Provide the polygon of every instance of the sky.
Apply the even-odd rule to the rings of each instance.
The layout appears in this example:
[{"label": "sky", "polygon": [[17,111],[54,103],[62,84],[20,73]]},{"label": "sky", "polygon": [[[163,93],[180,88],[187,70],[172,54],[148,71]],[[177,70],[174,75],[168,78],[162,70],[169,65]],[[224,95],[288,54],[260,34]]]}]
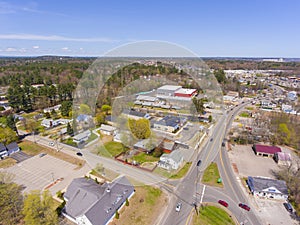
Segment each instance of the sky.
[{"label": "sky", "polygon": [[166,41],[177,44],[191,50],[201,57],[288,57],[295,58],[300,57],[300,0],[253,0],[249,1],[235,0],[195,0],[185,1],[169,0],[161,1],[153,0],[149,1],[141,0],[119,1],[115,0],[107,1],[100,0],[76,1],[59,0],[44,1],[10,0],[4,1],[0,0],[0,56],[28,56],[51,55],[86,56],[100,56],[112,49],[125,44],[137,41],[150,40]]}]

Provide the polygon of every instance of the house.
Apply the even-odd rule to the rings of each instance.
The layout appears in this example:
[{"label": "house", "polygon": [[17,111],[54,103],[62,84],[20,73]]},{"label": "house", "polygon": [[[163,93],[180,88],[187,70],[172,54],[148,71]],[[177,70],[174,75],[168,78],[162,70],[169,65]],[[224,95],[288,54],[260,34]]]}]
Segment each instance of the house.
[{"label": "house", "polygon": [[162,143],[162,146],[163,152],[167,153],[171,153],[175,148],[176,147],[176,143],[174,141],[168,140],[165,139]]},{"label": "house", "polygon": [[150,153],[159,145],[160,141],[156,139],[143,139],[137,142],[137,143],[133,145],[133,148],[139,151]]},{"label": "house", "polygon": [[59,125],[58,121],[57,120],[49,119],[44,119],[41,123],[41,125],[47,128],[49,128],[54,127]]},{"label": "house", "polygon": [[79,225],[104,225],[109,223],[113,219],[116,212],[118,210],[123,206],[127,199],[129,199],[134,193],[134,188],[125,176],[119,177],[110,183],[98,184],[93,180],[84,178],[77,178],[72,181],[63,197],[65,198],[66,204],[62,212],[64,216],[73,222]]},{"label": "house", "polygon": [[114,135],[116,134],[116,130],[117,130],[115,127],[103,124],[102,123],[99,129],[101,132],[102,133],[106,135]]},{"label": "house", "polygon": [[274,157],[274,154],[278,152],[281,152],[281,149],[279,147],[275,146],[271,146],[256,144],[254,144],[253,147],[252,147],[256,155],[267,157]]},{"label": "house", "polygon": [[276,152],[274,155],[274,159],[278,164],[279,165],[283,165],[290,166],[291,164],[291,155],[290,153],[282,152]]},{"label": "house", "polygon": [[287,200],[288,196],[288,191],[287,186],[285,181],[281,180],[276,180],[269,178],[257,177],[253,177],[249,176],[247,182],[251,192],[254,196],[267,198],[276,199]]},{"label": "house", "polygon": [[180,152],[181,151],[175,150],[168,154],[163,154],[160,158],[159,163],[158,161],[158,166],[168,170],[172,170],[170,169],[177,170],[182,165],[183,161],[183,157]]},{"label": "house", "polygon": [[4,144],[2,143],[0,143],[0,159],[4,159],[3,158],[8,156],[8,153],[6,148]]},{"label": "house", "polygon": [[146,118],[144,119],[149,119],[151,118],[149,114],[147,113],[145,113],[137,111],[125,109],[126,110],[123,110],[122,114],[123,114],[129,118],[137,120],[139,119]]},{"label": "house", "polygon": [[187,119],[183,117],[171,116],[169,115],[158,121],[154,122],[153,126],[154,128],[162,131],[173,132],[174,132],[179,129],[186,123]]},{"label": "house", "polygon": [[11,143],[6,146],[8,153],[8,155],[10,155],[16,152],[20,151],[20,149],[17,143],[15,142],[13,142]]},{"label": "house", "polygon": [[76,121],[79,122],[90,122],[88,121],[92,120],[92,116],[91,115],[81,114],[77,116]]},{"label": "house", "polygon": [[60,103],[59,105],[55,105],[55,106],[43,109],[43,112],[46,113],[50,113],[54,110],[55,111],[59,111],[61,107]]},{"label": "house", "polygon": [[77,143],[81,143],[84,142],[88,140],[91,134],[91,131],[89,130],[87,130],[83,132],[78,134],[73,137],[73,142]]}]

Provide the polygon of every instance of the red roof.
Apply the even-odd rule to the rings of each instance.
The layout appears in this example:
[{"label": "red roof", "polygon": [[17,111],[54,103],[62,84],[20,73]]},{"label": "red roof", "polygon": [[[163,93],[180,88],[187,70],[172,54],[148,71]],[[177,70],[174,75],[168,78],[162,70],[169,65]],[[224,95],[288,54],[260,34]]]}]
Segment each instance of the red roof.
[{"label": "red roof", "polygon": [[254,144],[255,151],[258,152],[262,153],[275,154],[277,152],[281,152],[281,149],[280,148],[276,146],[272,146],[262,145],[256,144],[255,146]]}]

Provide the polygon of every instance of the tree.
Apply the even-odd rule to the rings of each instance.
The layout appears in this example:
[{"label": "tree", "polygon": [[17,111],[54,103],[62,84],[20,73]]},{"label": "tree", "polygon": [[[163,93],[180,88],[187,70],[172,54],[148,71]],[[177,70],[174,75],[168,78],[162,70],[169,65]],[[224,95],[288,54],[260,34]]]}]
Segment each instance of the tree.
[{"label": "tree", "polygon": [[0,127],[0,142],[4,144],[5,145],[11,144],[10,143],[18,140],[18,136],[16,134],[11,128],[7,127],[3,128],[4,127]]},{"label": "tree", "polygon": [[111,109],[111,106],[107,105],[102,105],[101,110],[103,112],[105,112],[106,116]]},{"label": "tree", "polygon": [[80,114],[91,114],[91,110],[90,107],[86,104],[80,104],[80,108],[79,106],[80,109],[79,110]]},{"label": "tree", "polygon": [[280,123],[278,129],[278,134],[279,138],[281,141],[281,143],[286,144],[288,145],[290,141],[291,133],[286,123]]},{"label": "tree", "polygon": [[146,139],[150,137],[151,133],[150,127],[150,123],[149,120],[143,118],[143,119],[136,120],[134,119],[129,119],[128,122],[129,127],[133,135],[138,139]]},{"label": "tree", "polygon": [[19,224],[19,223],[22,218],[21,209],[22,211],[23,204],[22,187],[14,183],[11,183],[11,181],[5,180],[5,182],[0,181],[0,193],[1,197],[0,200],[0,207],[1,211],[0,216],[0,224],[6,225],[10,225]]},{"label": "tree", "polygon": [[17,130],[15,119],[13,115],[9,115],[10,116],[7,116],[6,120],[7,122],[7,126],[16,132],[18,136],[18,128]]},{"label": "tree", "polygon": [[73,135],[74,132],[72,127],[71,126],[69,122],[67,125],[67,134],[72,135]]},{"label": "tree", "polygon": [[211,124],[212,121],[212,115],[209,115],[208,119]]},{"label": "tree", "polygon": [[55,205],[52,197],[49,191],[44,191],[41,195],[40,191],[33,191],[31,192],[25,196],[23,212],[24,216],[24,220],[26,225],[34,225],[38,224],[45,225],[51,225],[58,224],[58,218],[57,214],[55,210]]},{"label": "tree", "polygon": [[100,126],[101,124],[105,123],[105,115],[102,113],[97,113],[96,118],[96,125]]},{"label": "tree", "polygon": [[69,116],[69,114],[72,109],[72,102],[70,101],[63,101],[61,105],[61,108],[60,108],[62,116]]},{"label": "tree", "polygon": [[220,83],[226,83],[226,76],[224,70],[216,70],[215,69],[214,74],[218,82],[218,83],[222,84]]},{"label": "tree", "polygon": [[202,114],[204,113],[204,99],[200,99],[195,97],[192,99],[193,104],[192,107],[193,107],[191,111],[195,111],[193,110],[196,109],[196,112]]},{"label": "tree", "polygon": [[129,202],[127,197],[126,200],[126,201],[125,205],[128,206],[129,206]]}]

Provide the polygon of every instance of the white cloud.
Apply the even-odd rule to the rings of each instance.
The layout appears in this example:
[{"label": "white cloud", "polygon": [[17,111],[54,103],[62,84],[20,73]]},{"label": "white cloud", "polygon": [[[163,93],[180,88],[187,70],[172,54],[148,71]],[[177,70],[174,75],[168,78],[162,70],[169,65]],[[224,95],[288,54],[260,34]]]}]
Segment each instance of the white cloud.
[{"label": "white cloud", "polygon": [[9,47],[4,50],[7,52],[15,52],[19,51],[15,48]]},{"label": "white cloud", "polygon": [[110,42],[108,43],[115,42],[119,42],[119,40],[115,40],[107,38],[77,38],[54,35],[45,36],[47,35],[24,34],[0,34],[0,40],[28,40],[47,41],[64,41],[83,42]]},{"label": "white cloud", "polygon": [[67,47],[60,48],[64,51],[69,51],[69,48],[68,47]]},{"label": "white cloud", "polygon": [[31,48],[35,49],[39,49],[41,47],[37,46],[34,46]]}]

